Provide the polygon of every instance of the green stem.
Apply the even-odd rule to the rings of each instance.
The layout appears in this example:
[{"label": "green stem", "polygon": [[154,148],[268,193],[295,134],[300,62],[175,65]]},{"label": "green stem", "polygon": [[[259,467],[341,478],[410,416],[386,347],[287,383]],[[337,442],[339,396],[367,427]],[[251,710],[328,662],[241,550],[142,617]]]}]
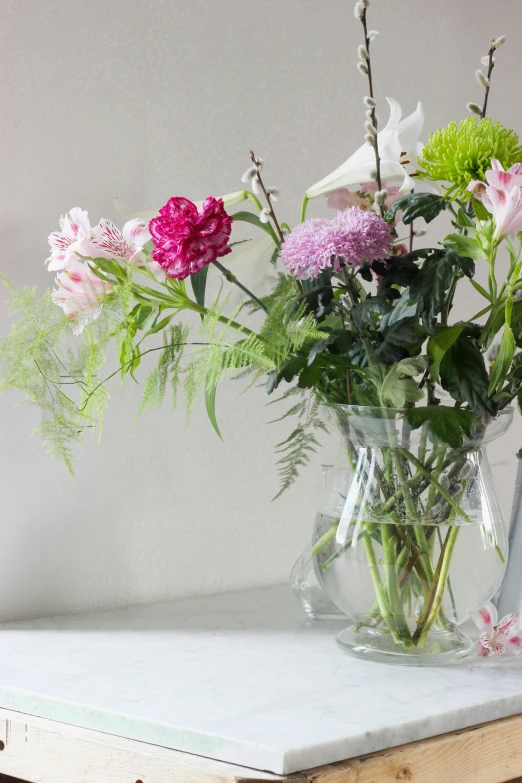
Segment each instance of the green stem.
[{"label": "green stem", "polygon": [[[393,455],[393,459],[399,482],[404,487],[404,500],[407,512],[413,524],[414,535],[420,551],[420,558],[422,566],[428,578],[432,579],[432,570],[430,558],[429,549],[424,531],[416,509],[413,499],[409,490],[403,464],[399,455],[394,450]],[[407,449],[398,449],[401,455]]]},{"label": "green stem", "polygon": [[[438,481],[440,479],[440,475],[443,469],[446,453],[444,449],[438,457],[437,462],[435,469],[432,474],[434,478]],[[434,504],[437,492],[436,488],[432,482],[430,485],[426,507],[427,512],[431,509]]]},{"label": "green stem", "polygon": [[415,466],[418,472],[423,474],[436,488],[442,497],[451,505],[452,509],[462,517],[466,522],[471,523],[471,520],[461,507],[460,505],[426,468],[408,450],[400,448],[399,451],[404,456]]},{"label": "green stem", "polygon": [[251,200],[258,210],[260,212],[262,211],[263,207],[261,203],[254,193],[250,191],[246,191],[246,194],[247,198]]},{"label": "green stem", "polygon": [[396,628],[402,643],[405,648],[412,646],[411,636],[404,613],[399,585],[395,547],[395,541],[392,524],[382,523],[380,526],[383,552],[383,565],[385,576],[389,602]]},{"label": "green stem", "polygon": [[[406,488],[410,488],[411,489],[424,478],[424,482],[419,489],[418,494],[420,494],[430,483],[423,474],[416,473],[416,474],[407,480],[405,486],[398,489],[384,504],[381,509],[381,512],[388,512],[402,497]],[[439,450],[434,450],[426,462],[426,468],[428,469],[434,462],[440,452]]]},{"label": "green stem", "polygon": [[[457,613],[456,604],[450,578],[448,577],[447,583],[448,591],[455,619],[457,617]],[[442,535],[439,527],[437,527],[437,533],[440,547],[442,548],[443,544]]]},{"label": "green stem", "polygon": [[420,623],[414,635],[413,640],[419,647],[423,646],[425,639],[438,615],[442,603],[444,592],[449,576],[449,571],[452,555],[459,532],[460,528],[458,525],[453,525],[449,529],[441,551],[438,565],[434,577],[432,599],[427,604],[429,611],[428,615],[424,623]]},{"label": "green stem", "polygon": [[385,586],[382,582],[378,563],[370,536],[364,536],[363,543],[366,557],[381,615],[389,629],[393,639],[398,644],[402,644],[402,640],[397,628],[388,599]]},{"label": "green stem", "polygon": [[302,201],[301,205],[300,218],[300,223],[304,222],[306,218],[307,208],[309,200],[308,196],[305,194]]},{"label": "green stem", "polygon": [[324,534],[319,538],[311,549],[311,557],[313,557],[319,553],[335,536],[338,528],[338,521]]},{"label": "green stem", "polygon": [[[220,315],[216,317],[218,321],[239,331],[249,336],[256,334],[247,327],[240,324],[233,319],[229,319],[225,316]],[[186,309],[189,309],[199,313],[205,316],[209,312],[207,308],[194,302],[193,300],[187,299],[188,304],[186,305]]]},{"label": "green stem", "polygon": [[213,263],[221,272],[227,281],[236,286],[242,291],[262,310],[266,313],[268,313],[268,309],[261,300],[242,283],[238,279],[229,269],[222,265],[219,261],[215,260]]},{"label": "green stem", "polygon": [[498,289],[495,274],[495,266],[497,250],[497,244],[492,242],[488,256],[489,267],[488,282],[492,303],[495,304],[497,300],[498,293]]}]

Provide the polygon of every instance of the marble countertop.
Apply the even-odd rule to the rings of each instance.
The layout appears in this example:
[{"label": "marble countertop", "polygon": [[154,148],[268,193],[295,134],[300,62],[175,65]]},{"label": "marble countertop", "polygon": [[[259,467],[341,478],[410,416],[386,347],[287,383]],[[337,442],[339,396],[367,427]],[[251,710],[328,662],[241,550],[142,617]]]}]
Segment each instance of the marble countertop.
[{"label": "marble countertop", "polygon": [[10,709],[284,775],[522,712],[522,659],[509,658],[496,661],[475,659],[455,667],[435,668],[397,667],[351,658],[335,644],[335,635],[341,626],[337,623],[308,624],[288,587],[272,587],[110,611],[86,613],[0,625],[0,706]]}]

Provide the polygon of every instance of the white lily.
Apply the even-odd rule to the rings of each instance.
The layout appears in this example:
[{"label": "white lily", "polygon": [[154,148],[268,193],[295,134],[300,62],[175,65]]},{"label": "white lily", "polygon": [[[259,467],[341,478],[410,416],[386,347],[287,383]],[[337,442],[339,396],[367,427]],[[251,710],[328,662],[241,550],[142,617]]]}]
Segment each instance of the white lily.
[{"label": "white lily", "polygon": [[[401,120],[402,110],[398,102],[392,98],[387,98],[390,108],[390,116],[384,129],[378,133],[378,144],[381,163],[381,179],[387,182],[401,182],[400,191],[410,191],[415,185],[415,181],[409,176],[415,169],[417,157],[421,153],[423,145],[419,140],[424,122],[424,111],[420,101],[413,113]],[[375,171],[375,153],[372,145],[365,143],[344,163],[329,175],[305,191],[309,200],[334,190],[372,181],[371,173]]]},{"label": "white lily", "polygon": [[[114,200],[115,207],[119,214],[128,219],[139,219],[148,221],[159,215],[159,208],[152,210],[133,210],[128,208],[121,203],[117,197]],[[247,190],[237,191],[218,197],[222,199],[226,209],[247,199]],[[204,200],[194,202],[198,208],[202,205]]]}]

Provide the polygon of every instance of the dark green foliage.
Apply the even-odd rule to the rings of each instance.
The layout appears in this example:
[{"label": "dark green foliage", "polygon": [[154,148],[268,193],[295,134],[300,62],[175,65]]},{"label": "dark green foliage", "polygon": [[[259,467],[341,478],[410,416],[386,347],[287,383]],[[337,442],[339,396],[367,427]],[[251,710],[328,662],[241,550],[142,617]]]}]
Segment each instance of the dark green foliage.
[{"label": "dark green foliage", "polygon": [[430,405],[425,407],[411,408],[406,411],[405,417],[413,430],[417,429],[426,423],[428,435],[432,443],[446,444],[454,448],[460,448],[463,444],[463,435],[471,439],[475,434],[476,418],[468,411],[456,408],[452,408],[442,405]]},{"label": "dark green foliage", "polygon": [[445,210],[447,203],[445,198],[436,194],[424,193],[413,193],[405,196],[393,204],[386,214],[386,219],[390,222],[394,222],[397,211],[402,210],[402,222],[406,225],[421,217],[428,223],[437,217],[441,211]]},{"label": "dark green foliage", "polygon": [[474,272],[474,265],[471,259],[462,256],[454,250],[443,249],[441,250],[425,249],[409,255],[424,259],[422,266],[411,282],[409,289],[411,298],[419,302],[417,310],[427,329],[432,330],[437,316],[442,312],[447,300],[447,294],[454,279],[464,275],[471,277]]},{"label": "dark green foliage", "polygon": [[459,403],[469,405],[470,409],[477,413],[487,412],[494,413],[496,407],[488,395],[489,377],[485,366],[484,357],[479,348],[476,337],[467,328],[458,337],[444,355],[440,364],[440,377],[443,388]]}]

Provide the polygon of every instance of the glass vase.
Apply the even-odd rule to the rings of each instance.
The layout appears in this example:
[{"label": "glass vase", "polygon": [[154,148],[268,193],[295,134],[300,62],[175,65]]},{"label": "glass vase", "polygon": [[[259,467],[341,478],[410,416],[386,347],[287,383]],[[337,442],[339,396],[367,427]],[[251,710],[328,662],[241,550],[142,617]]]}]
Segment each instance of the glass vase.
[{"label": "glass vase", "polygon": [[330,414],[341,434],[342,444],[331,477],[330,492],[326,492],[316,516],[311,551],[321,585],[338,608],[353,620],[353,624],[337,636],[338,643],[350,653],[373,660],[418,665],[439,665],[454,662],[470,654],[474,644],[457,628],[493,597],[502,582],[508,551],[507,532],[486,452],[487,442],[505,433],[512,419],[512,409],[506,409],[494,419],[477,418],[475,437],[455,449],[431,436],[427,423],[417,430],[410,429],[402,409],[349,406],[329,406]]},{"label": "glass vase", "polygon": [[[308,545],[301,554],[292,568],[290,579],[290,585],[300,605],[310,620],[341,620],[346,617],[327,594],[322,583],[321,571],[317,568],[315,560]],[[319,507],[320,511],[324,506],[327,510],[332,504],[331,493],[336,491],[336,477],[338,472],[333,465],[326,464],[321,466],[323,475],[323,488]]]}]

